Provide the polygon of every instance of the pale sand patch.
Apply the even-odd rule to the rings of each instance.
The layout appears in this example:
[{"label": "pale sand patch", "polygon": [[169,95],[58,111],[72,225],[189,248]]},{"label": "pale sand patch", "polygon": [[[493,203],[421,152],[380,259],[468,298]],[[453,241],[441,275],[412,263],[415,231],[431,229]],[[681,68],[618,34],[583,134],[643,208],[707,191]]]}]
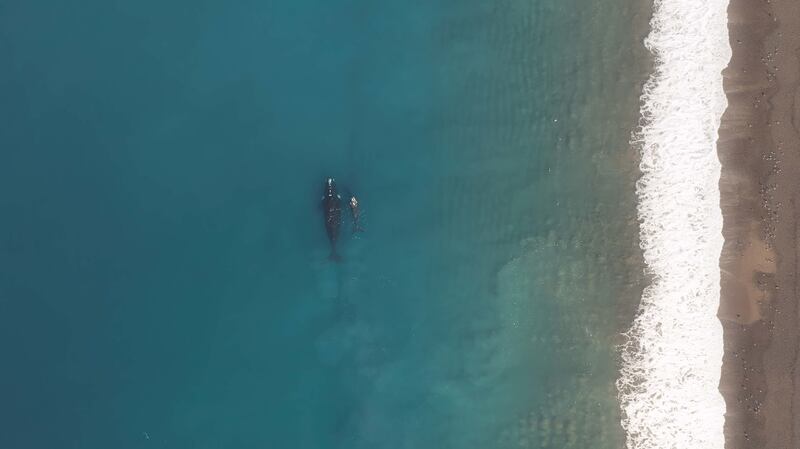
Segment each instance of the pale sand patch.
[{"label": "pale sand patch", "polygon": [[763,318],[762,307],[770,298],[770,290],[766,287],[770,277],[776,272],[776,255],[774,249],[759,237],[759,223],[752,224],[748,239],[742,244],[743,248],[733,271],[723,271],[726,281],[733,285],[732,293],[726,299],[725,307],[720,309],[720,317],[742,324],[750,324]]}]

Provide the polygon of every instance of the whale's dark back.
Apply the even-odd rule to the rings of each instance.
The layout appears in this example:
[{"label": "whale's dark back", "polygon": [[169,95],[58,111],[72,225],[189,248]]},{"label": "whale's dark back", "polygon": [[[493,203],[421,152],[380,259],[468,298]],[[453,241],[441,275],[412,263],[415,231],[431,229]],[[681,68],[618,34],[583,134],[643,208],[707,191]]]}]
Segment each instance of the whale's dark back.
[{"label": "whale's dark back", "polygon": [[341,220],[341,200],[337,193],[335,183],[331,180],[326,183],[322,203],[325,220],[326,233],[331,244],[332,253],[332,257],[336,258],[336,242],[338,237]]}]

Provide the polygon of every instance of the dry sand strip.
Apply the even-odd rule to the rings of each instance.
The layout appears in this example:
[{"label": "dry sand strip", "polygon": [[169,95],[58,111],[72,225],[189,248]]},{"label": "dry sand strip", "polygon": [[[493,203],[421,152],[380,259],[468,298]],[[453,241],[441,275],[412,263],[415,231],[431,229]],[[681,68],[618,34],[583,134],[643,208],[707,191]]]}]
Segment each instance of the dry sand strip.
[{"label": "dry sand strip", "polygon": [[800,42],[800,0],[732,0],[729,10],[730,35],[733,57],[724,75],[729,104],[720,129],[719,154],[722,164],[722,175],[720,183],[725,242],[721,259],[722,293],[719,315],[724,327],[725,353],[720,389],[727,403],[725,433],[727,449],[792,449],[800,447],[800,414],[794,415],[792,410],[800,410],[800,394],[795,394],[795,385],[800,386],[800,370],[795,369],[798,362],[798,262],[798,214],[800,210]]}]

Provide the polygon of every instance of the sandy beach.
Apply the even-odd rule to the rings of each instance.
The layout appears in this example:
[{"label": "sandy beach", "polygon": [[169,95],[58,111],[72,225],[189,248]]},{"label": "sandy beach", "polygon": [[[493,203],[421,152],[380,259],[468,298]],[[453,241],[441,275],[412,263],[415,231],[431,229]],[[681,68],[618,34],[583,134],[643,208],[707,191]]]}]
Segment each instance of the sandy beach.
[{"label": "sandy beach", "polygon": [[795,199],[800,171],[799,103],[800,0],[732,0],[729,10],[730,40],[733,51],[731,63],[724,73],[725,90],[730,102],[720,128],[719,151],[723,169],[720,183],[725,243],[721,259],[722,291],[719,315],[724,327],[725,353],[720,389],[726,401],[726,448],[796,448],[800,439],[796,435],[799,423],[793,414],[800,397],[794,394],[798,348],[797,316],[797,207]]}]

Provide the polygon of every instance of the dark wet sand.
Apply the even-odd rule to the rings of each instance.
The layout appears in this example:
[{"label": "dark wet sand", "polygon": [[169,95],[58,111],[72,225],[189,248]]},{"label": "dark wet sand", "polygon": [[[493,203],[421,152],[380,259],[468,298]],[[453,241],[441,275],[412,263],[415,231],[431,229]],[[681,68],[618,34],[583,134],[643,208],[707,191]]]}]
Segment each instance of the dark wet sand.
[{"label": "dark wet sand", "polygon": [[727,403],[725,432],[727,449],[794,449],[800,447],[800,422],[792,410],[800,410],[800,394],[795,395],[795,382],[800,379],[800,370],[795,369],[798,357],[797,233],[800,210],[800,90],[800,0],[732,0],[729,10],[730,35],[733,57],[724,74],[729,107],[724,116],[720,132],[719,153],[723,168],[720,182],[725,242],[721,260],[722,276],[722,297],[719,314],[725,333],[725,352],[720,389]]}]

